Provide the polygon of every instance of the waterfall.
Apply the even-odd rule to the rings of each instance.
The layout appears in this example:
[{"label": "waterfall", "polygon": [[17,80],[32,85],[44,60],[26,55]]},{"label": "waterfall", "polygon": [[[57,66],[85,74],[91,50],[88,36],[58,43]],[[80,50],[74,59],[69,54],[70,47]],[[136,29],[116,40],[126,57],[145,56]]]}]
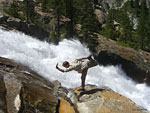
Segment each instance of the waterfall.
[{"label": "waterfall", "polygon": [[[77,40],[67,40],[65,39],[60,42],[59,45],[50,44],[46,42],[43,42],[31,37],[26,35],[22,33],[9,31],[4,31],[0,29],[0,56],[3,57],[15,60],[17,62],[29,67],[31,69],[35,71],[45,78],[51,81],[57,80],[61,82],[62,86],[69,88],[73,88],[81,85],[81,78],[80,80],[81,75],[77,72],[73,71],[67,73],[63,73],[55,69],[56,64],[58,63],[60,68],[64,68],[62,66],[62,62],[65,60],[70,61],[76,58],[84,57],[90,55],[90,52],[88,48]],[[150,91],[150,87],[147,87],[146,84],[138,84],[131,80],[122,70],[120,66],[106,66],[108,67],[100,66],[95,66],[97,67],[89,68],[86,80],[86,84],[93,84],[99,86],[107,86],[111,88],[113,90],[129,98],[135,102],[137,104],[149,110],[150,110],[150,95],[149,97]]]}]

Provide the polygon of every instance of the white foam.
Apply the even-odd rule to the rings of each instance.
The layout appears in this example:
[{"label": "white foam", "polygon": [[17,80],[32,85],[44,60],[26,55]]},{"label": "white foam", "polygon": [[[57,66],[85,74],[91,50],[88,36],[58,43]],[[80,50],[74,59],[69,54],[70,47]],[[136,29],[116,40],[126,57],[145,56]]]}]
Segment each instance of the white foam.
[{"label": "white foam", "polygon": [[[79,58],[81,57],[88,56],[90,53],[86,46],[82,45],[79,41],[75,40],[64,40],[60,42],[58,46],[51,44],[46,43],[48,42],[43,42],[33,38],[25,35],[21,33],[9,32],[1,30],[0,31],[0,56],[13,59],[18,62],[23,64],[29,67],[47,79],[51,81],[56,80],[60,81],[63,86],[70,88],[80,86],[80,74],[74,71],[66,73],[62,73],[58,71],[55,67],[58,61],[60,67],[63,68],[61,65],[64,60],[66,60],[70,61],[75,58]],[[106,67],[100,66],[96,66],[96,67],[89,69],[86,81],[86,84],[94,84],[100,86],[107,86],[114,90],[115,91],[131,99],[137,104],[146,108],[150,111],[150,95],[149,97],[150,91],[150,87],[148,87],[144,84],[137,84],[127,77],[125,73],[122,71],[120,66],[110,66]]]}]

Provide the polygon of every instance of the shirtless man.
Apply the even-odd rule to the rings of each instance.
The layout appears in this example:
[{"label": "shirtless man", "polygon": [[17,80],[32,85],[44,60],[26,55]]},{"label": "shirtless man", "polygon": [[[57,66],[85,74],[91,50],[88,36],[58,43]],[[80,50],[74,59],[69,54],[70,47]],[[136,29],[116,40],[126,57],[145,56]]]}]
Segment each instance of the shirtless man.
[{"label": "shirtless man", "polygon": [[85,87],[84,89],[85,85],[85,81],[88,69],[97,65],[97,63],[95,59],[91,57],[95,57],[92,55],[90,55],[90,56],[77,59],[74,60],[69,63],[68,61],[64,61],[62,65],[62,66],[66,68],[64,69],[62,69],[58,67],[58,62],[56,65],[56,69],[57,69],[62,72],[68,72],[74,70],[78,72],[78,73],[82,73],[81,78],[81,82],[82,90],[85,91]]}]

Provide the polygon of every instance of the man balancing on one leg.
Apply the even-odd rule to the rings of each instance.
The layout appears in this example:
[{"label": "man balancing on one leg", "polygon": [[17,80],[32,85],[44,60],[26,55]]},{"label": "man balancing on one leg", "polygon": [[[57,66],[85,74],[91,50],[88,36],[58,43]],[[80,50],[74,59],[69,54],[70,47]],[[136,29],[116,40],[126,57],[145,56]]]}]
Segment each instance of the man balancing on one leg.
[{"label": "man balancing on one leg", "polygon": [[[90,55],[90,56],[82,58],[76,59],[69,63],[68,61],[64,61],[62,65],[64,65],[62,66],[66,68],[64,69],[62,69],[58,67],[58,62],[56,65],[56,69],[57,69],[62,72],[68,72],[74,70],[78,72],[78,73],[82,73],[81,80],[82,90],[85,91],[84,86],[85,88],[85,81],[88,69],[97,65],[96,59],[95,61],[94,58],[92,58],[92,56],[95,57],[92,55]],[[85,60],[86,59],[88,60]]]}]

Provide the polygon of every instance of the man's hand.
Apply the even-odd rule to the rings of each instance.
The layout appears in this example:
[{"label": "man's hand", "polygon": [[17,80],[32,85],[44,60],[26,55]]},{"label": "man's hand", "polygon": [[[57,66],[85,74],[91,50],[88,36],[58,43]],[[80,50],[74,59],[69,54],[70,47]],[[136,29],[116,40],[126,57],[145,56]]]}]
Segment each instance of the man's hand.
[{"label": "man's hand", "polygon": [[56,65],[56,69],[57,69],[62,72],[66,72],[64,70],[58,67],[58,62]]}]

